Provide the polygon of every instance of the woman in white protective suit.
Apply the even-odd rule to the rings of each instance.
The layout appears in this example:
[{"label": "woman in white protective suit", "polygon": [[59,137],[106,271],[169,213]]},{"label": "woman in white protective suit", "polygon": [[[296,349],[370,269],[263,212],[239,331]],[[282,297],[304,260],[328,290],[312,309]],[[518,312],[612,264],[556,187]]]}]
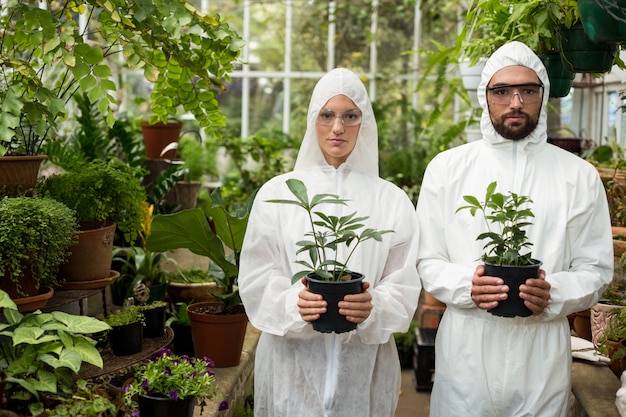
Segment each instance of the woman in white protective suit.
[{"label": "woman in white protective suit", "polygon": [[[460,416],[501,417],[513,416],[556,417],[569,415],[571,356],[567,315],[593,306],[612,277],[613,263],[611,230],[605,192],[596,169],[580,157],[547,143],[547,112],[549,80],[541,60],[524,43],[512,42],[498,49],[487,61],[478,90],[478,97],[483,110],[481,121],[482,140],[460,146],[437,155],[428,166],[420,192],[417,208],[420,230],[418,270],[425,290],[447,305],[436,338],[435,379],[431,397],[431,416],[456,417]],[[532,257],[544,262],[538,278],[528,280],[519,288],[525,304],[533,313],[530,317],[499,317],[486,312],[505,298],[508,289],[500,278],[486,276],[480,259],[485,241],[476,241],[478,234],[485,231],[484,218],[478,214],[473,218],[468,211],[455,213],[464,204],[463,195],[485,196],[487,185],[496,180],[498,192],[531,196],[534,216],[527,230],[532,247]]]},{"label": "woman in white protective suit", "polygon": [[[293,171],[273,178],[260,188],[251,211],[243,246],[238,282],[242,299],[252,325],[262,331],[255,356],[254,406],[256,417],[293,417],[298,416],[393,417],[400,389],[400,366],[393,333],[406,332],[416,308],[421,287],[415,266],[417,253],[417,222],[414,206],[402,190],[378,176],[378,139],[376,123],[365,87],[355,74],[345,69],[334,69],[321,78],[314,89],[309,107],[307,128]],[[340,334],[315,332],[309,323],[327,308],[320,295],[310,293],[301,281],[291,285],[291,277],[302,268],[296,261],[306,259],[306,253],[296,256],[297,244],[310,229],[307,215],[301,208],[291,205],[268,203],[269,199],[293,199],[285,181],[296,177],[306,184],[309,196],[321,193],[336,194],[347,200],[347,205],[326,205],[338,216],[358,211],[358,216],[369,216],[366,226],[381,230],[392,229],[394,233],[384,234],[382,243],[371,240],[360,244],[350,261],[350,269],[364,273],[363,293],[348,296],[340,303],[341,313],[358,326],[356,330]]]}]

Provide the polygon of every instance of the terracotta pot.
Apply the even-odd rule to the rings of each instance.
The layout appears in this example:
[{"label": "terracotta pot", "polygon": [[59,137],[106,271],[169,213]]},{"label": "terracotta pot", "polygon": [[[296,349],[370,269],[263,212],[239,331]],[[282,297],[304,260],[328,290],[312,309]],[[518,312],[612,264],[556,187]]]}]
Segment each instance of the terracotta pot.
[{"label": "terracotta pot", "polygon": [[591,341],[592,339],[591,321],[590,316],[590,310],[588,309],[572,314],[573,318],[571,326],[578,336],[584,339]]},{"label": "terracotta pot", "polygon": [[239,364],[247,327],[248,319],[245,312],[234,314],[213,314],[207,311],[213,308],[218,308],[224,304],[217,302],[203,302],[189,305],[187,309],[191,320],[191,327],[194,349],[196,357],[207,357],[214,361],[216,368],[235,366]]},{"label": "terracotta pot", "polygon": [[116,227],[116,223],[108,223],[105,227],[80,231],[77,244],[68,249],[71,253],[68,261],[59,267],[59,276],[70,282],[103,280],[109,277],[111,269],[113,244]]},{"label": "terracotta pot", "polygon": [[428,306],[437,307],[446,307],[445,303],[442,302],[437,299],[428,293],[428,292],[424,291],[424,299],[423,304]]},{"label": "terracotta pot", "polygon": [[31,195],[38,178],[41,164],[47,157],[46,155],[35,155],[31,156],[4,156],[0,157],[0,197],[6,196]]},{"label": "terracotta pot", "polygon": [[618,306],[600,302],[590,308],[590,318],[591,340],[595,346],[598,346],[598,342],[607,327],[610,316],[617,310],[624,308],[623,306]]},{"label": "terracotta pot", "polygon": [[167,203],[173,206],[177,207],[177,209],[182,210],[196,208],[201,185],[200,181],[178,181],[165,197]]},{"label": "terracotta pot", "polygon": [[22,313],[36,310],[44,307],[47,305],[48,301],[54,294],[53,288],[49,287],[41,287],[38,294],[27,297],[22,297],[13,299],[18,308],[18,311]]},{"label": "terracotta pot", "polygon": [[[609,365],[610,368],[616,377],[620,378],[622,374],[626,369],[626,357],[623,358],[612,360]],[[619,349],[625,347],[626,341],[622,340],[618,341],[607,340],[608,348],[607,355],[610,359],[613,355]]]},{"label": "terracotta pot", "polygon": [[21,265],[21,273],[18,283],[14,282],[9,276],[0,276],[0,288],[8,294],[9,298],[14,299],[35,296],[39,294],[39,282],[33,276],[30,264],[26,264],[22,260]]},{"label": "terracotta pot", "polygon": [[352,279],[348,281],[326,281],[316,278],[315,273],[309,273],[306,277],[308,288],[311,292],[322,295],[323,299],[327,302],[327,309],[326,313],[321,314],[319,319],[312,322],[312,326],[314,330],[325,333],[343,333],[355,330],[357,325],[346,320],[345,316],[340,314],[338,304],[348,294],[357,294],[362,292],[362,282],[364,278],[362,274],[352,272]]},{"label": "terracotta pot", "polygon": [[170,282],[167,291],[168,296],[174,303],[185,302],[188,304],[193,302],[218,301],[210,292],[213,291],[222,294],[223,290],[219,288],[215,282],[195,283],[190,283]]},{"label": "terracotta pot", "polygon": [[161,156],[161,153],[165,147],[171,143],[179,141],[180,134],[182,127],[182,122],[172,122],[165,124],[159,122],[152,125],[146,122],[142,122],[141,125],[146,157],[160,159],[172,159],[176,158],[176,150],[169,150]]},{"label": "terracotta pot", "polygon": [[174,401],[168,398],[143,395],[139,395],[138,398],[139,411],[141,416],[154,417],[192,417],[194,412],[195,404],[195,397],[191,397]]}]

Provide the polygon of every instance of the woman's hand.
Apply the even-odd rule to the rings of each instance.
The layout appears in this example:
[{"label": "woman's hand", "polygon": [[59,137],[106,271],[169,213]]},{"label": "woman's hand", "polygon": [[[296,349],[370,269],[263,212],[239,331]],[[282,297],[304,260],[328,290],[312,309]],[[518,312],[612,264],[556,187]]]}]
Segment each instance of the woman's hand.
[{"label": "woman's hand", "polygon": [[327,303],[320,294],[311,293],[308,289],[306,279],[302,277],[302,282],[305,287],[298,294],[299,297],[297,305],[301,316],[304,321],[311,322],[319,319],[320,315],[321,314],[326,312]]},{"label": "woman's hand", "polygon": [[373,307],[371,302],[372,298],[371,294],[367,291],[370,286],[369,282],[362,282],[362,292],[358,294],[349,294],[344,297],[343,301],[339,301],[339,313],[346,316],[347,321],[358,324],[364,322],[369,316]]}]

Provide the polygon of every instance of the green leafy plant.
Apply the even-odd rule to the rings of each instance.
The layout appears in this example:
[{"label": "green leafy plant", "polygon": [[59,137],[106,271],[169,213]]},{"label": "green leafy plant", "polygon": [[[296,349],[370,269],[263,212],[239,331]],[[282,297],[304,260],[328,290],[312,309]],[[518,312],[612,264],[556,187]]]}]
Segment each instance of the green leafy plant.
[{"label": "green leafy plant", "polygon": [[[359,233],[356,232],[365,227],[363,223],[369,216],[356,217],[356,212],[341,217],[328,215],[321,211],[314,211],[316,207],[322,204],[335,204],[346,205],[346,200],[332,194],[316,194],[309,200],[306,185],[298,179],[287,179],[286,184],[297,200],[272,199],[267,201],[273,203],[297,205],[307,212],[311,230],[304,235],[313,239],[311,240],[303,240],[296,243],[300,248],[296,253],[308,252],[311,262],[301,260],[295,261],[307,269],[295,273],[292,278],[292,284],[312,272],[325,281],[337,281],[344,280],[349,273],[348,263],[355,250],[360,243],[371,239],[381,242],[383,234],[392,233],[394,230],[384,230],[380,231],[370,228],[366,228]],[[337,248],[341,245],[348,247],[354,243],[344,262],[339,260]]]},{"label": "green leafy plant", "polygon": [[[55,139],[60,122],[68,116],[66,105],[75,93],[86,93],[92,102],[98,102],[108,124],[113,126],[116,88],[111,62],[115,54],[123,54],[123,63],[132,69],[142,69],[145,80],[154,83],[150,98],[151,121],[167,121],[181,110],[192,113],[200,126],[208,132],[225,123],[215,96],[224,86],[243,45],[242,39],[215,15],[203,15],[187,0],[132,0],[66,0],[48,3],[48,8],[40,8],[36,1],[9,0],[2,5],[0,56],[0,100],[3,116],[0,120],[0,154],[18,155],[39,153],[41,146],[50,139]],[[79,25],[78,13],[87,18],[84,26]]]},{"label": "green leafy plant", "polygon": [[[211,273],[203,268],[197,267],[192,267],[190,268],[181,268],[174,271],[168,272],[166,278],[167,282],[188,283],[200,283],[213,282],[215,281]],[[211,269],[211,263],[208,268]]]},{"label": "green leafy plant", "polygon": [[[476,240],[488,240],[484,247],[486,251],[481,258],[484,262],[499,265],[528,265],[536,263],[532,258],[531,252],[521,253],[524,249],[529,249],[533,245],[529,241],[524,227],[532,225],[527,219],[535,217],[530,208],[522,207],[533,202],[528,196],[521,196],[515,193],[510,193],[506,195],[496,192],[497,182],[493,182],[488,185],[484,201],[480,202],[476,197],[467,195],[462,197],[469,205],[460,207],[455,211],[469,210],[473,217],[478,211],[483,214],[488,231],[480,234]],[[498,229],[493,228],[497,225]]]},{"label": "green leafy plant", "polygon": [[109,326],[114,327],[122,326],[133,323],[138,322],[144,323],[145,319],[140,306],[136,305],[130,305],[124,307],[104,318],[104,322],[108,324]]},{"label": "green leafy plant", "polygon": [[176,303],[175,308],[171,311],[169,316],[166,321],[166,325],[176,324],[185,325],[191,325],[191,321],[187,310],[188,304],[184,302]]},{"label": "green leafy plant", "polygon": [[135,368],[135,379],[129,384],[124,387],[124,400],[126,405],[132,408],[137,408],[135,396],[140,395],[156,396],[176,400],[181,400],[195,397],[197,403],[212,399],[218,395],[218,391],[213,371],[214,365],[210,359],[173,355],[169,349],[162,349]]},{"label": "green leafy plant", "polygon": [[68,396],[59,396],[56,400],[60,403],[52,409],[46,409],[44,415],[50,417],[64,417],[62,416],[73,417],[77,416],[84,417],[113,417],[117,416],[117,406],[112,402],[107,394],[91,386],[84,380],[78,380],[73,393]]},{"label": "green leafy plant", "polygon": [[0,199],[0,275],[17,285],[17,292],[24,295],[20,288],[26,269],[30,268],[31,274],[40,285],[51,284],[58,284],[57,275],[59,267],[69,256],[68,248],[75,243],[78,230],[78,225],[75,214],[71,209],[61,203],[49,198],[25,197],[6,198]]},{"label": "green leafy plant", "polygon": [[[225,293],[211,292],[214,296],[224,302],[224,313],[228,314],[241,304],[237,283],[239,258],[250,212],[256,192],[249,196],[245,204],[232,212],[227,210],[221,196],[220,190],[218,187],[211,195],[211,199],[204,202],[199,208],[184,210],[177,213],[165,215],[156,215],[153,220],[151,232],[146,241],[146,249],[163,252],[181,248],[185,248],[198,255],[205,256],[209,258],[215,266],[221,269],[221,274],[214,274],[214,279],[218,286],[223,289]],[[232,253],[226,254],[225,247],[230,249]]]},{"label": "green leafy plant", "polygon": [[45,181],[38,185],[36,192],[41,195],[50,197],[65,204],[76,212],[79,220],[84,230],[101,227],[109,221],[115,222],[118,228],[123,234],[125,241],[130,244],[134,243],[138,237],[141,230],[145,210],[146,192],[140,181],[138,173],[126,164],[113,160],[108,161],[94,160],[86,164],[75,166],[73,170],[48,177]]},{"label": "green leafy plant", "polygon": [[618,360],[624,358],[626,355],[626,346],[622,343],[620,343],[626,339],[626,308],[616,308],[611,311],[608,316],[607,325],[602,334],[598,339],[598,350],[605,355],[610,357],[611,360]]},{"label": "green leafy plant", "polygon": [[33,416],[41,414],[44,409],[41,399],[42,394],[71,393],[74,380],[73,376],[78,373],[83,361],[102,368],[102,358],[93,341],[87,335],[105,331],[111,328],[107,324],[93,317],[73,315],[58,311],[43,314],[40,310],[24,315],[19,312],[15,304],[4,291],[0,291],[0,303],[6,323],[0,323],[0,335],[5,337],[0,345],[0,382],[5,384],[5,394],[7,399],[14,400],[15,411],[24,412],[27,408]]}]

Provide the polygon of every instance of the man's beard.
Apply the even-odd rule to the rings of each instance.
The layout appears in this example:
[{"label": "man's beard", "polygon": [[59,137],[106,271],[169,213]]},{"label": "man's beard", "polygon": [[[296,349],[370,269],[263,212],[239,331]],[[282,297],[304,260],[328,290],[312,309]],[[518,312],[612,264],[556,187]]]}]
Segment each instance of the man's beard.
[{"label": "man's beard", "polygon": [[[496,132],[503,137],[510,140],[519,140],[523,139],[532,133],[538,125],[538,118],[532,119],[529,114],[519,111],[514,111],[503,115],[497,120],[492,120],[493,125]],[[507,118],[514,115],[515,116],[524,116],[524,122],[517,122],[513,124],[506,125],[505,123]]]}]

